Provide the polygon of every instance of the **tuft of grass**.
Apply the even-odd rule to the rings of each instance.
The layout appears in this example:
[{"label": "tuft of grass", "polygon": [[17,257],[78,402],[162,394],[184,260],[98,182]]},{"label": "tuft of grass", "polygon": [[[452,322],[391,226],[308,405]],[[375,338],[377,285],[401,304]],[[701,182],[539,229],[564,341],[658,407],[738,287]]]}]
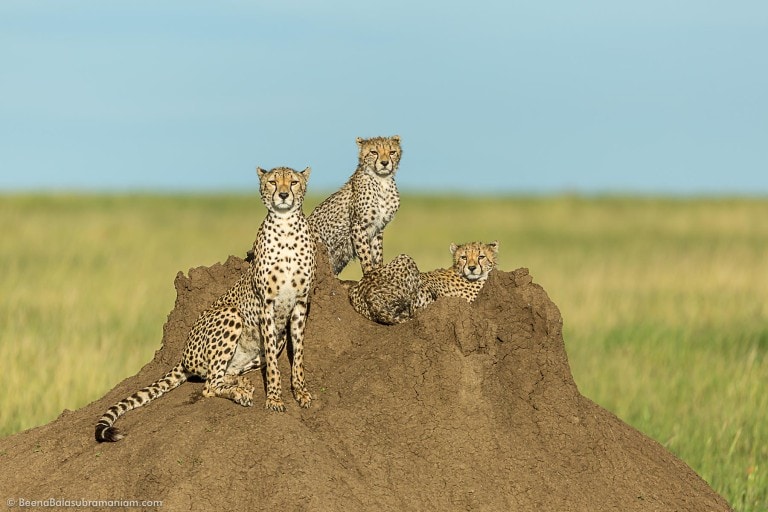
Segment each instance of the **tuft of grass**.
[{"label": "tuft of grass", "polygon": [[[450,265],[449,244],[476,240],[500,242],[500,267],[508,271],[525,265],[563,313],[566,345],[575,380],[583,393],[655,439],[683,459],[741,512],[768,510],[768,358],[768,200],[715,198],[693,199],[597,197],[433,197],[404,195],[400,210],[385,234],[385,260],[404,251],[414,257],[422,271]],[[160,343],[163,323],[174,302],[173,279],[178,271],[225,260],[229,254],[245,255],[265,214],[254,188],[252,195],[186,196],[15,195],[0,198],[0,269],[0,359],[6,363],[0,377],[0,435],[7,435],[54,419],[63,408],[74,409],[92,401],[149,361]],[[355,262],[341,276],[353,279],[360,276]],[[311,197],[304,206],[307,213],[321,198]]]}]

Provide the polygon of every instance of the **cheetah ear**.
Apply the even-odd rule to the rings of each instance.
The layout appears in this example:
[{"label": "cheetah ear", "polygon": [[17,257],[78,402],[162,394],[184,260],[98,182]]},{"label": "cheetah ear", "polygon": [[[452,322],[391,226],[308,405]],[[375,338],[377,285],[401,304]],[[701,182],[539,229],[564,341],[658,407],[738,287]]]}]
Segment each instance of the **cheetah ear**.
[{"label": "cheetah ear", "polygon": [[304,170],[299,173],[304,177],[305,183],[307,182],[310,176],[311,172],[311,167],[309,166],[307,166]]},{"label": "cheetah ear", "polygon": [[357,137],[356,139],[356,143],[359,147],[362,146],[363,139],[361,137]]},{"label": "cheetah ear", "polygon": [[399,135],[395,135],[390,138],[393,140],[399,143],[400,141],[400,137]]},{"label": "cheetah ear", "polygon": [[499,244],[498,240],[494,240],[494,241],[488,244],[487,245],[491,247],[493,251],[493,252],[495,256],[498,252],[498,248]]},{"label": "cheetah ear", "polygon": [[456,244],[452,242],[449,247],[451,254],[454,254],[457,249],[458,248]]},{"label": "cheetah ear", "polygon": [[257,166],[256,170],[258,175],[261,180],[266,173],[267,175],[267,171]]}]

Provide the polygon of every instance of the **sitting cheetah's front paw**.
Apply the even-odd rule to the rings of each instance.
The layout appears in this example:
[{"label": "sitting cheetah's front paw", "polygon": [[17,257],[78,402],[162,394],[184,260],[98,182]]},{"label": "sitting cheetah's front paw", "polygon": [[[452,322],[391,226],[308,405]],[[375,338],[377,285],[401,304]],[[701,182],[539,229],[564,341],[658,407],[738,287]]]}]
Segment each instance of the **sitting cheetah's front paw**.
[{"label": "sitting cheetah's front paw", "polygon": [[266,409],[276,412],[285,412],[286,408],[281,398],[266,398]]},{"label": "sitting cheetah's front paw", "polygon": [[300,389],[294,389],[293,391],[294,397],[299,404],[303,408],[310,408],[311,404],[312,397],[309,391],[305,387]]}]

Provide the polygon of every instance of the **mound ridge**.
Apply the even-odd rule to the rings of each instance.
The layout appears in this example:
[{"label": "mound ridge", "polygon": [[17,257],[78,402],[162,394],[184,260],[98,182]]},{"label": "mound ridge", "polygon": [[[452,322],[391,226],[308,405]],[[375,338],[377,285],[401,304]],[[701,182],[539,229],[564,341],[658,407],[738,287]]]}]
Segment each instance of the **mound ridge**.
[{"label": "mound ridge", "polygon": [[[336,510],[697,511],[728,511],[730,506],[681,461],[656,443],[581,395],[573,381],[563,343],[561,312],[524,269],[492,273],[476,302],[469,306],[461,299],[442,298],[407,323],[393,326],[374,325],[354,312],[340,283],[331,275],[327,262],[321,260],[307,328],[305,367],[313,407],[303,411],[290,396],[287,357],[280,355],[286,414],[270,413],[259,406],[244,408],[222,399],[201,399],[202,383],[187,383],[149,405],[126,414],[116,424],[128,436],[115,444],[97,444],[93,438],[94,423],[108,406],[164,374],[178,360],[188,332],[200,312],[236,280],[246,263],[232,256],[223,264],[197,268],[176,276],[177,301],[164,327],[163,346],[140,372],[120,383],[102,398],[76,411],[66,411],[51,423],[0,440],[0,491],[10,499],[162,500],[164,510],[255,509]],[[260,375],[249,376],[259,388]]]}]

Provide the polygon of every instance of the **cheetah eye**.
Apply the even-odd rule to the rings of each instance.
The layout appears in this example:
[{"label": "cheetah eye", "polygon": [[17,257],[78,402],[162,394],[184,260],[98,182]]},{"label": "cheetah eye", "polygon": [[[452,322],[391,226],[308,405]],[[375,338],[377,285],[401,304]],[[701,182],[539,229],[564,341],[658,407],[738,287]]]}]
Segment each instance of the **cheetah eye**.
[{"label": "cheetah eye", "polygon": [[482,254],[478,256],[478,259],[481,260],[485,258],[485,255],[482,255]]},{"label": "cheetah eye", "polygon": [[276,180],[269,180],[269,182],[268,183],[272,185],[276,185],[277,181],[276,183]]},{"label": "cheetah eye", "polygon": [[292,180],[291,182],[291,186],[294,186],[298,184],[299,183],[298,180]]},{"label": "cheetah eye", "polygon": [[377,156],[378,156],[378,151],[372,150],[371,149],[370,154]]},{"label": "cheetah eye", "polygon": [[460,258],[462,261],[466,261],[467,260],[467,256],[466,255],[462,255],[461,257],[460,255]]},{"label": "cheetah eye", "polygon": [[393,150],[389,152],[390,156],[395,156],[397,152],[394,150]]}]

